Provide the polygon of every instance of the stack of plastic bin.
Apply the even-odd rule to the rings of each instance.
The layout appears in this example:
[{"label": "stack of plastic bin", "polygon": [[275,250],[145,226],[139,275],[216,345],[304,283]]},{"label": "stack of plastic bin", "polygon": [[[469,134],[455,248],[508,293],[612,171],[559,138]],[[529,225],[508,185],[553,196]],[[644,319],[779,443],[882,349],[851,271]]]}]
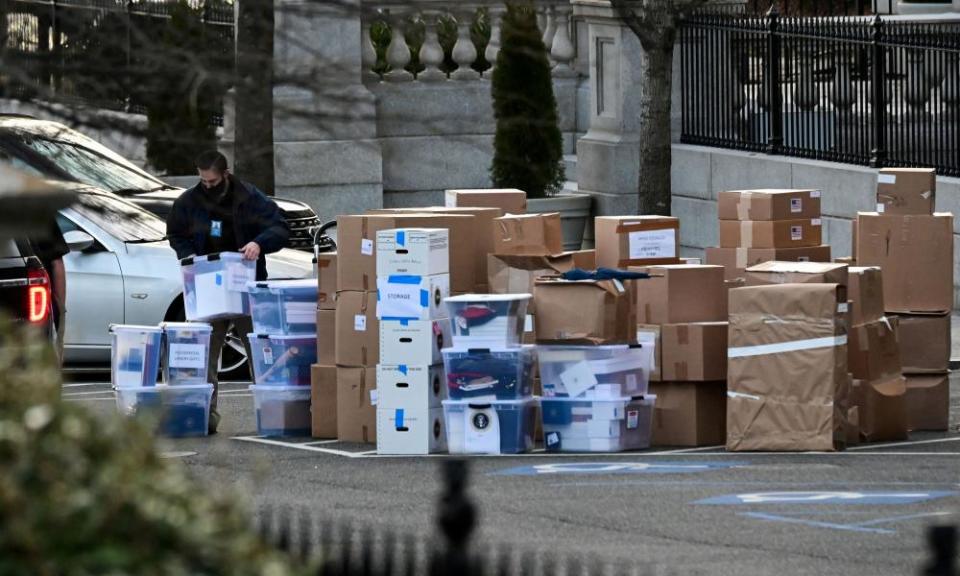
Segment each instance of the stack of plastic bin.
[{"label": "stack of plastic bin", "polygon": [[449,399],[443,402],[447,431],[447,442],[450,453],[469,454],[508,454],[525,452],[533,448],[537,411],[537,399],[532,396],[535,358],[534,347],[520,345],[530,294],[468,294],[447,299],[453,334],[453,347],[443,350]]},{"label": "stack of plastic bin", "polygon": [[[207,434],[209,410],[213,387],[204,380],[196,381],[179,380],[175,382],[157,385],[157,377],[162,351],[163,332],[160,327],[144,326],[116,325],[111,327],[112,339],[112,381],[115,389],[118,409],[123,415],[136,416],[147,414],[158,420],[160,434],[172,437],[203,436]],[[207,362],[205,356],[202,360],[204,376]],[[165,361],[164,372],[168,373],[169,368]]]},{"label": "stack of plastic bin", "polygon": [[378,299],[377,315],[380,321],[380,362],[377,366],[377,450],[379,454],[427,454],[445,450],[445,438],[441,400],[447,397],[440,351],[449,339],[449,324],[443,302],[450,292],[449,259],[449,231],[445,229],[391,229],[379,231],[377,237],[377,277]]},{"label": "stack of plastic bin", "polygon": [[649,447],[655,397],[647,393],[653,351],[648,347],[621,345],[596,346],[538,345],[538,356],[540,375],[543,388],[541,403],[545,447],[549,451],[582,452],[616,452]]},{"label": "stack of plastic bin", "polygon": [[184,290],[184,302],[186,318],[191,321],[206,321],[218,319],[226,319],[249,314],[248,302],[246,296],[247,284],[256,279],[256,262],[252,260],[245,260],[239,252],[224,252],[186,258],[181,261],[181,268]]},{"label": "stack of plastic bin", "polygon": [[316,312],[318,287],[315,279],[300,280],[252,282],[248,284],[249,306],[255,332],[249,335],[255,384],[249,387],[252,391],[259,435],[271,437],[298,436],[311,436],[311,365],[317,362]]}]

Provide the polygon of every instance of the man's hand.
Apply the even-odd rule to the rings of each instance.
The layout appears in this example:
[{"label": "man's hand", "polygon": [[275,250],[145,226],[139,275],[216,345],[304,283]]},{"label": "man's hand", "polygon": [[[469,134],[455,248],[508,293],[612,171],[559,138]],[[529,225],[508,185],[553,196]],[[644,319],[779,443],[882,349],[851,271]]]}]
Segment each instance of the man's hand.
[{"label": "man's hand", "polygon": [[249,260],[257,260],[261,253],[261,247],[255,242],[250,242],[240,249],[240,251],[243,255],[244,259]]}]

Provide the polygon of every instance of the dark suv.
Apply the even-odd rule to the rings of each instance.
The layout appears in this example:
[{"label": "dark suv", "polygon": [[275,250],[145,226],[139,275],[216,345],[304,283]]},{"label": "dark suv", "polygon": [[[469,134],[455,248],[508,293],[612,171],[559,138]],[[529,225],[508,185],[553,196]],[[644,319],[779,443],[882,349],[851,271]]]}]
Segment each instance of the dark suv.
[{"label": "dark suv", "polygon": [[43,329],[47,335],[52,335],[51,298],[51,288],[49,278],[40,261],[34,254],[30,244],[26,241],[0,236],[0,309],[15,321],[35,325]]},{"label": "dark suv", "polygon": [[[139,168],[116,153],[91,139],[59,123],[24,116],[0,114],[0,161],[7,161],[15,167],[45,178],[83,183],[116,193],[165,219],[174,201],[184,190],[169,185]],[[274,198],[290,227],[291,233],[288,247],[312,252],[314,241],[313,235],[320,223],[314,211],[304,203],[286,199]]]}]

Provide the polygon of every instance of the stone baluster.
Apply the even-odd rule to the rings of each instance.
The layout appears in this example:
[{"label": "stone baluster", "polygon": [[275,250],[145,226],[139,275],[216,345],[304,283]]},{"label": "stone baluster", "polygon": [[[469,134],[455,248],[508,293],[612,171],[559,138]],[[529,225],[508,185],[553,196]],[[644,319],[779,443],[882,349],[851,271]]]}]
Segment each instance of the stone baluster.
[{"label": "stone baluster", "polygon": [[942,82],[941,91],[941,97],[946,108],[945,111],[948,119],[955,120],[960,117],[960,64],[956,55],[948,55],[946,61],[947,65]]},{"label": "stone baluster", "polygon": [[542,38],[552,64],[553,62],[551,48],[557,32],[556,11],[555,7],[552,5],[544,7],[545,19],[545,26]]},{"label": "stone baluster", "polygon": [[802,110],[807,111],[812,110],[819,104],[819,87],[813,73],[813,57],[809,54],[805,54],[800,64],[800,69],[794,89],[794,104]]},{"label": "stone baluster", "polygon": [[406,27],[406,18],[402,10],[396,9],[392,11],[386,11],[391,30],[391,40],[386,51],[386,59],[390,69],[383,77],[390,82],[409,82],[414,80],[414,75],[405,69],[412,59],[411,53],[405,37]]},{"label": "stone baluster", "polygon": [[425,10],[422,15],[425,28],[425,38],[419,52],[419,60],[426,68],[418,74],[417,79],[424,82],[434,82],[446,80],[448,76],[440,68],[444,60],[444,50],[439,41],[437,27],[441,12],[436,10]]},{"label": "stone baluster", "polygon": [[570,18],[573,7],[562,5],[556,8],[556,19],[555,34],[549,47],[551,59],[557,63],[553,70],[553,76],[565,78],[576,77],[576,72],[571,65],[576,55],[576,50],[571,40],[570,33]]},{"label": "stone baluster", "polygon": [[854,87],[851,79],[850,70],[851,63],[844,58],[840,58],[837,62],[835,77],[833,82],[831,96],[831,101],[836,108],[844,112],[849,112],[856,101],[856,96]]},{"label": "stone baluster", "polygon": [[361,47],[362,79],[366,82],[376,82],[380,80],[379,76],[374,70],[377,63],[377,57],[376,50],[371,37],[371,27],[373,23],[374,13],[366,13],[362,23]]},{"label": "stone baluster", "polygon": [[472,23],[472,18],[475,12],[472,7],[463,7],[455,11],[454,16],[457,21],[458,37],[452,51],[452,57],[459,67],[451,73],[451,79],[464,81],[469,80],[475,80],[480,78],[480,74],[470,66],[477,60],[478,54],[476,48],[472,40],[470,31]]},{"label": "stone baluster", "polygon": [[925,68],[925,58],[922,50],[910,50],[907,55],[908,69],[908,79],[904,81],[903,96],[910,108],[911,115],[921,115],[925,113],[927,104],[931,96],[931,87],[927,79]]},{"label": "stone baluster", "polygon": [[493,5],[488,8],[488,14],[490,29],[490,39],[484,53],[484,57],[491,66],[491,67],[483,73],[486,78],[492,78],[493,71],[496,65],[496,61],[501,48],[501,41],[502,19],[505,9],[500,5]]}]

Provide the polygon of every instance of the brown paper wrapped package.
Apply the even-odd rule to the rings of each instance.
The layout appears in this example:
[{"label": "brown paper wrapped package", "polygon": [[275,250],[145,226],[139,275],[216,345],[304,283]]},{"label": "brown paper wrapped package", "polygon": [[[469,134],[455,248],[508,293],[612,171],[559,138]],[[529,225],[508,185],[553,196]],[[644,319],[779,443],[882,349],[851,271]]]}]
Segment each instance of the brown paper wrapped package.
[{"label": "brown paper wrapped package", "polygon": [[837,284],[784,284],[734,289],[730,291],[730,313],[728,361],[727,448],[732,451],[766,450],[801,451],[828,451],[844,446],[849,378],[847,367],[847,314],[838,310],[846,301],[845,289]]}]

